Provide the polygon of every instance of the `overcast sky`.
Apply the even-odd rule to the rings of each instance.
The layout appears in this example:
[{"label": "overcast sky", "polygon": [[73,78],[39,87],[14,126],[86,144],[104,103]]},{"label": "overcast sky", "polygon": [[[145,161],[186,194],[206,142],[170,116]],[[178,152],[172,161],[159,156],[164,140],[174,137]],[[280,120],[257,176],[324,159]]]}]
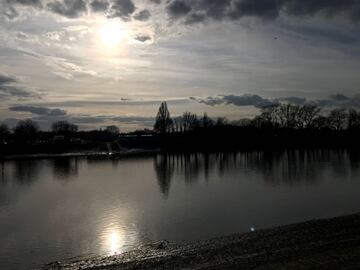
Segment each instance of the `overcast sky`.
[{"label": "overcast sky", "polygon": [[115,124],[125,131],[152,126],[154,117],[161,101],[167,101],[173,117],[187,110],[200,114],[206,112],[212,117],[227,117],[231,120],[254,116],[263,107],[273,103],[286,102],[301,104],[312,102],[324,107],[340,106],[360,108],[360,1],[352,0],[161,0],[0,0],[0,121],[12,125],[19,119],[32,118],[38,121],[45,130],[53,122],[59,120],[69,120],[86,129]]}]

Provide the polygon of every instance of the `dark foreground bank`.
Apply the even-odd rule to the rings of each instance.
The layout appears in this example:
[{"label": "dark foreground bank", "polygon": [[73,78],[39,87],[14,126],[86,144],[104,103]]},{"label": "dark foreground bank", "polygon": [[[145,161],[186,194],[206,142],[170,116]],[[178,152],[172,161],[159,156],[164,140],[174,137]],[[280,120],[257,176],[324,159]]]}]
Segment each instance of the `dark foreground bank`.
[{"label": "dark foreground bank", "polygon": [[70,262],[57,262],[46,265],[41,269],[360,269],[360,214],[328,219],[318,220],[242,234],[234,235],[186,245],[174,245],[164,242],[154,244],[142,247],[136,250],[115,256]]}]

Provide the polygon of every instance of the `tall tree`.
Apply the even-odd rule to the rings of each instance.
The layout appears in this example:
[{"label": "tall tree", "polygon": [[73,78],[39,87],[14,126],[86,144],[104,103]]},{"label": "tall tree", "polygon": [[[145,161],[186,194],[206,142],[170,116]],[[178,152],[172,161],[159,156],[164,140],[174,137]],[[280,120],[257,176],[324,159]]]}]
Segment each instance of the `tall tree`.
[{"label": "tall tree", "polygon": [[154,126],[154,130],[162,134],[166,133],[171,131],[173,122],[173,120],[171,119],[169,111],[167,107],[167,103],[166,102],[162,102],[160,106],[156,117],[156,121]]}]

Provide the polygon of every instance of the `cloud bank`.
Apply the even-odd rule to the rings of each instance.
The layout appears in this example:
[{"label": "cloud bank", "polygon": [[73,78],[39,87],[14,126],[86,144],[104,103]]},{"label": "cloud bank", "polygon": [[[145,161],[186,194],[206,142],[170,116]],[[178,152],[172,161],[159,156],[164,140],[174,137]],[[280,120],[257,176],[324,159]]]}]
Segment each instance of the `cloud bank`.
[{"label": "cloud bank", "polygon": [[171,0],[167,6],[167,11],[170,17],[174,19],[184,18],[186,23],[193,23],[202,22],[209,19],[216,20],[237,20],[246,17],[257,17],[263,19],[274,19],[278,17],[282,14],[293,16],[313,16],[318,14],[322,14],[326,17],[342,16],[352,21],[358,21],[360,18],[360,2],[357,0],[347,0],[345,1],[337,0],[318,1],[308,0],[224,0],[220,1],[208,0]]},{"label": "cloud bank", "polygon": [[242,95],[227,95],[211,96],[204,98],[189,97],[190,99],[209,106],[223,105],[246,106],[251,106],[262,109],[269,107],[277,106],[284,103],[296,105],[315,105],[323,108],[326,107],[336,107],[351,108],[360,109],[360,95],[356,95],[352,97],[349,97],[342,94],[331,95],[328,99],[319,99],[311,100],[301,97],[285,97],[270,99],[262,97],[258,95],[248,94]]},{"label": "cloud bank", "polygon": [[52,109],[44,107],[25,106],[13,106],[9,108],[10,111],[23,112],[29,112],[33,114],[39,115],[52,116],[63,116],[67,114],[67,112],[63,110],[59,109]]},{"label": "cloud bank", "polygon": [[[155,4],[161,8],[165,6],[167,12],[170,20],[184,19],[185,22],[189,24],[203,22],[207,20],[238,20],[244,17],[255,17],[263,19],[275,19],[282,14],[299,17],[304,16],[314,16],[320,14],[328,18],[336,16],[341,16],[352,21],[358,21],[360,18],[360,2],[357,0],[292,0],[193,0],[169,0],[165,1],[157,0],[142,1]],[[111,17],[119,17],[125,20],[129,20],[133,14],[136,20],[147,20],[151,15],[148,10],[144,10],[134,13],[138,9],[134,0],[52,0],[48,1],[34,0],[3,0],[3,13],[9,17],[17,15],[17,6],[28,6],[40,9],[45,9],[56,14],[69,18],[76,18],[89,11],[96,12],[105,12]],[[159,5],[163,2],[166,5]]]},{"label": "cloud bank", "polygon": [[4,99],[17,98],[19,99],[24,98],[38,97],[38,95],[32,91],[28,90],[27,89],[23,87],[18,85],[19,82],[17,78],[9,76],[10,75],[1,74],[0,72],[0,96],[4,101]]}]

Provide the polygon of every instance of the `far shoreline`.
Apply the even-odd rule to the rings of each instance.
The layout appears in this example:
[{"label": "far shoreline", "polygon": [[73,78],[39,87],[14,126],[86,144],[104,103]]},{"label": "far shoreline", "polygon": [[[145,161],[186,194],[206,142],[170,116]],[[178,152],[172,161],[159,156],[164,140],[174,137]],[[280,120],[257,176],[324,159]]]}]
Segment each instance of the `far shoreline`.
[{"label": "far shoreline", "polygon": [[0,161],[24,160],[45,159],[69,158],[79,158],[83,157],[100,158],[105,158],[116,157],[120,158],[138,156],[156,154],[164,152],[163,150],[159,149],[131,149],[121,152],[112,153],[104,152],[79,152],[57,153],[48,153],[26,154],[22,154],[6,155],[0,156]]}]

